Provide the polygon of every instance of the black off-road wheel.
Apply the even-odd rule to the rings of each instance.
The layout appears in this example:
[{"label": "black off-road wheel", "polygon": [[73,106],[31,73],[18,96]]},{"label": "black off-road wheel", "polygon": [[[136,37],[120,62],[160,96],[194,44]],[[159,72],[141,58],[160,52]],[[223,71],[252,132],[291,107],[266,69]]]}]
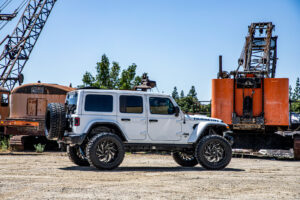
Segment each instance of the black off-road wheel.
[{"label": "black off-road wheel", "polygon": [[219,170],[223,169],[230,163],[232,155],[232,150],[230,145],[228,141],[222,137],[218,135],[209,135],[204,137],[203,137],[199,142],[195,150],[195,156],[200,165],[206,169],[213,170]]},{"label": "black off-road wheel", "polygon": [[174,152],[172,155],[174,160],[175,160],[176,163],[184,167],[193,167],[198,164],[198,162],[194,155],[192,153],[178,152]]},{"label": "black off-road wheel", "polygon": [[68,144],[67,149],[67,153],[70,160],[75,164],[79,166],[90,166],[90,165],[83,151],[85,149],[82,149],[79,145],[73,146],[69,146]]},{"label": "black off-road wheel", "polygon": [[48,104],[45,116],[45,136],[46,136],[48,140],[57,140],[62,138],[63,137],[66,126],[66,114],[65,110],[64,105],[57,103],[52,103]]},{"label": "black off-road wheel", "polygon": [[125,153],[122,141],[118,136],[112,133],[100,133],[96,135],[88,142],[88,144],[86,150],[86,154],[89,162],[91,166],[93,166],[99,169],[109,170],[118,167],[122,162],[124,158]]}]

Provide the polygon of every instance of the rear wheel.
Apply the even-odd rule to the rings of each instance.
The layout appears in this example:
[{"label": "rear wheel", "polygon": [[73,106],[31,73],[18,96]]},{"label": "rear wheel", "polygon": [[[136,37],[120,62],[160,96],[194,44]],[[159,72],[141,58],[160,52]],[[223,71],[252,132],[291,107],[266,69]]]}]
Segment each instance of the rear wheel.
[{"label": "rear wheel", "polygon": [[196,148],[196,150],[195,155],[200,165],[207,169],[212,170],[219,170],[224,168],[230,163],[232,155],[232,150],[230,145],[227,140],[222,137],[218,135],[208,135],[201,139]]},{"label": "rear wheel", "polygon": [[192,153],[178,152],[174,152],[172,155],[174,160],[175,160],[176,163],[184,167],[193,167],[198,164],[198,162],[194,155]]},{"label": "rear wheel", "polygon": [[90,164],[91,165],[99,169],[113,169],[119,166],[122,162],[124,158],[125,153],[122,141],[118,136],[112,133],[100,133],[96,135],[95,135],[88,143],[86,150],[87,157]]},{"label": "rear wheel", "polygon": [[83,150],[80,146],[76,145],[78,146],[68,146],[67,149],[67,153],[70,160],[75,164],[79,166],[88,166],[90,165],[86,157],[84,151],[83,153],[84,148]]}]

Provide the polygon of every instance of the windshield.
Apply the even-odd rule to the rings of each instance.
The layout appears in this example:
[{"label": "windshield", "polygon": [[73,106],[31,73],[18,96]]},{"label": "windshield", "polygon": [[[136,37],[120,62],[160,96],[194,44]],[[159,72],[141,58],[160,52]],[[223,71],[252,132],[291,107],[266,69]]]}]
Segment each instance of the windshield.
[{"label": "windshield", "polygon": [[66,102],[65,105],[66,103],[67,113],[71,114],[76,112],[75,111],[77,106],[77,100],[78,96],[77,92],[71,92],[73,93],[68,93],[66,98]]}]

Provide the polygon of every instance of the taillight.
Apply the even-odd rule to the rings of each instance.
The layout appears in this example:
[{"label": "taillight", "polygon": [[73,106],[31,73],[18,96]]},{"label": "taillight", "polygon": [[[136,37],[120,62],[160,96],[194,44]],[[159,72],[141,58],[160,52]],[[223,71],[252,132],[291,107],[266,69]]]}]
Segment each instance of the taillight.
[{"label": "taillight", "polygon": [[74,126],[80,126],[80,118],[79,117],[75,117],[74,120]]}]

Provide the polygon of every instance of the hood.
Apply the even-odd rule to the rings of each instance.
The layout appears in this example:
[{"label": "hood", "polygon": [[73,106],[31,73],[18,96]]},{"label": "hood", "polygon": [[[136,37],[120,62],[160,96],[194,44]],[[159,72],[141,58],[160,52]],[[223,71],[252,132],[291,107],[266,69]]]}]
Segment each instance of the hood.
[{"label": "hood", "polygon": [[208,117],[204,115],[188,115],[186,114],[185,116],[187,120],[202,121],[206,121],[219,122],[223,122],[222,120],[215,118]]}]

